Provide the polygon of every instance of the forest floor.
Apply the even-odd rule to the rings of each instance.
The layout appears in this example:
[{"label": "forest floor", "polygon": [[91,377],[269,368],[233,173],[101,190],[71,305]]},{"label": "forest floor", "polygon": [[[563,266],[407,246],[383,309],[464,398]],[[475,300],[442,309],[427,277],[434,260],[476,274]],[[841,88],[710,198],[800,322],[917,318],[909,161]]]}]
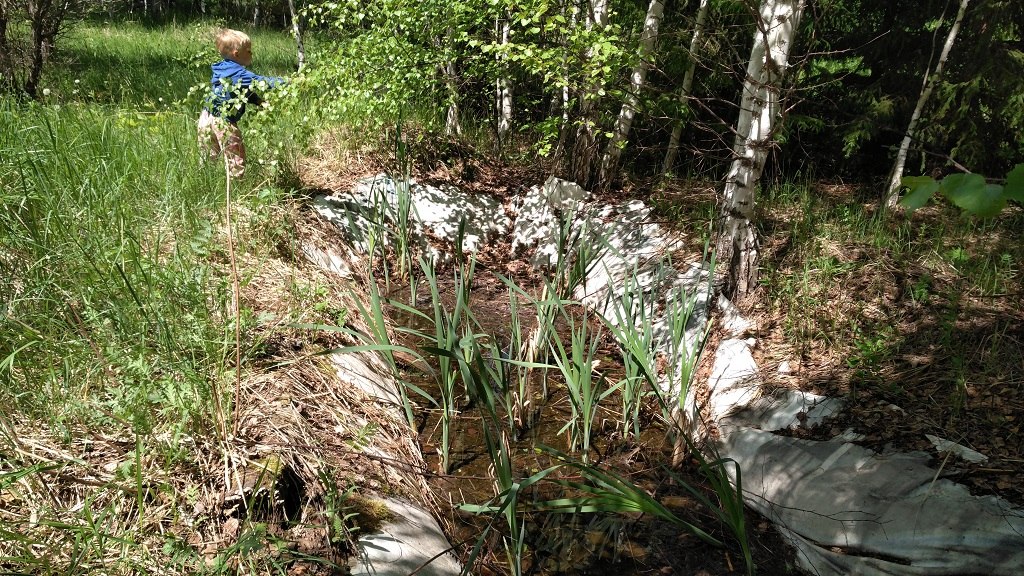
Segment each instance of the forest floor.
[{"label": "forest floor", "polygon": [[[966,220],[952,207],[931,206],[909,214],[894,214],[887,222],[877,217],[869,234],[835,230],[836,221],[862,225],[865,220],[848,217],[832,219],[828,216],[859,207],[870,219],[878,216],[869,189],[860,186],[817,183],[808,185],[815,201],[809,209],[826,216],[810,217],[799,206],[762,208],[762,287],[739,306],[747,318],[754,321],[755,355],[767,393],[786,387],[847,400],[838,418],[814,429],[795,432],[803,437],[826,440],[850,429],[864,437],[856,443],[875,450],[922,451],[933,455],[935,467],[946,477],[968,486],[974,494],[995,494],[1024,505],[1024,437],[1021,420],[1024,409],[1024,304],[1020,269],[1021,209],[1016,206],[991,223]],[[926,434],[959,443],[988,457],[986,461],[972,464],[947,453],[938,453]],[[808,229],[808,223],[819,223],[821,230]]]}]

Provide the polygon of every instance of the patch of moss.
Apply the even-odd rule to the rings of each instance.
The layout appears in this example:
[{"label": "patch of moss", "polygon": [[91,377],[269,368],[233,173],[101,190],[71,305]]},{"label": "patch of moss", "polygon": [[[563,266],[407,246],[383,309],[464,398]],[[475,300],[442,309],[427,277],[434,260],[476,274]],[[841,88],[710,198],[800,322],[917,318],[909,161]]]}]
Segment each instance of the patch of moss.
[{"label": "patch of moss", "polygon": [[364,534],[377,532],[381,530],[384,524],[394,519],[394,514],[384,501],[355,494],[351,494],[345,503],[349,513],[355,514],[352,520],[358,528],[359,533]]}]

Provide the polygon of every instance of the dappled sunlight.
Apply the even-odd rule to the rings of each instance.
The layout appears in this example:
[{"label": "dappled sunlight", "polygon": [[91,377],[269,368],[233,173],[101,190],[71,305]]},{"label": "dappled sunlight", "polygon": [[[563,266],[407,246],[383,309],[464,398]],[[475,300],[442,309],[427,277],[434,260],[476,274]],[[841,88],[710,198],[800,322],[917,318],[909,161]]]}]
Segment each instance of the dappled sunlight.
[{"label": "dappled sunlight", "polygon": [[919,453],[878,453],[841,440],[810,441],[776,435],[764,430],[749,428],[732,429],[725,423],[720,451],[739,462],[748,503],[800,540],[801,565],[820,574],[887,573],[886,564],[910,567],[919,574],[962,574],[966,573],[1015,574],[1024,559],[1024,514],[1000,498],[972,496],[964,486],[938,478],[942,474],[927,465],[929,456]]}]

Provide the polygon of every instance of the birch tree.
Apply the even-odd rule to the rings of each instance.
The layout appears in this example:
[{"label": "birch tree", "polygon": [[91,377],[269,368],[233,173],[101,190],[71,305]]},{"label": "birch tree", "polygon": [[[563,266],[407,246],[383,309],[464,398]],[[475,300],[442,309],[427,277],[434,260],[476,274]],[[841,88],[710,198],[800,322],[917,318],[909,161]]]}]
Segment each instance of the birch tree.
[{"label": "birch tree", "polygon": [[[575,180],[583,187],[589,187],[592,182],[598,147],[597,134],[598,128],[595,116],[596,104],[602,90],[599,79],[603,76],[595,73],[581,95],[580,110],[580,120],[571,161],[571,171]],[[608,0],[589,0],[589,10],[586,16],[586,29],[602,31],[608,24]],[[601,56],[602,45],[598,43],[588,49],[588,59],[592,63]]]},{"label": "birch tree", "polygon": [[[697,62],[697,55],[701,43],[709,5],[709,0],[700,0],[693,33],[688,52],[689,61],[680,90],[678,99],[682,110],[688,109]],[[682,118],[677,118],[674,123],[662,169],[663,175],[671,172],[675,164],[678,154],[679,143],[684,125]]]},{"label": "birch tree", "polygon": [[926,72],[921,92],[911,116],[909,124],[902,141],[891,173],[886,193],[885,202],[886,207],[891,209],[897,206],[903,173],[910,145],[916,134],[919,120],[923,110],[935,86],[941,78],[944,67],[955,40],[969,4],[969,0],[961,0],[958,12],[948,34],[934,71],[930,73]]},{"label": "birch tree", "polygon": [[445,126],[445,134],[449,136],[457,136],[462,134],[462,129],[460,117],[461,115],[459,107],[456,81],[455,60],[451,60],[444,64],[444,72],[445,80],[448,91],[449,103],[446,111]]},{"label": "birch tree", "polygon": [[630,86],[612,132],[612,136],[607,146],[600,169],[599,182],[602,187],[609,185],[618,167],[622,152],[627,143],[629,133],[639,105],[639,96],[644,87],[658,35],[659,26],[664,13],[664,3],[660,0],[651,0],[646,16],[639,43],[638,60],[632,71],[630,78]]},{"label": "birch tree", "polygon": [[[507,61],[506,50],[500,50],[495,54],[498,62],[498,76],[496,82],[496,107],[498,122],[497,130],[499,147],[503,146],[507,134],[511,126],[512,112],[512,103],[511,82],[508,76],[509,72],[507,66],[502,65]],[[507,15],[496,22],[496,33],[499,39],[499,45],[503,47],[508,46],[510,33],[510,24]]]},{"label": "birch tree", "polygon": [[[294,0],[288,0],[288,7],[292,25],[292,29],[296,43],[298,67],[301,71],[305,62],[305,51],[303,42],[302,31],[299,20],[299,16],[296,10]],[[205,14],[205,6],[203,10]]]},{"label": "birch tree", "polygon": [[729,298],[739,298],[748,294],[757,286],[758,241],[753,220],[756,188],[781,118],[782,83],[806,0],[762,0],[756,23],[756,31],[744,82],[731,164],[720,200],[716,242],[717,262],[727,268],[722,292]]},{"label": "birch tree", "polygon": [[[565,146],[566,135],[570,124],[570,94],[569,65],[567,59],[562,59],[561,69],[562,86],[554,98],[560,98],[560,105],[561,115],[558,130],[558,140],[553,157],[560,163]],[[560,10],[563,20],[568,22],[568,28],[573,29],[577,22],[577,11],[574,6],[568,6],[568,2],[561,0],[560,5]]]}]

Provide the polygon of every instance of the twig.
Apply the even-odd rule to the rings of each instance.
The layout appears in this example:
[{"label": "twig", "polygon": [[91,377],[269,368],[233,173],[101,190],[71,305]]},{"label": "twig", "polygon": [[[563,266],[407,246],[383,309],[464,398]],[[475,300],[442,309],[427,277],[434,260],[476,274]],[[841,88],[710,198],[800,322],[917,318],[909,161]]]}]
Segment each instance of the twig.
[{"label": "twig", "polygon": [[[240,291],[238,279],[236,259],[233,240],[233,231],[231,207],[231,183],[232,177],[228,155],[225,153],[226,189],[226,198],[225,203],[226,211],[227,237],[231,269],[232,291],[232,313],[234,317],[235,331],[235,387],[233,413],[232,435],[237,435],[238,430],[241,383],[240,338]],[[226,436],[226,423],[222,422],[222,432]]]}]

